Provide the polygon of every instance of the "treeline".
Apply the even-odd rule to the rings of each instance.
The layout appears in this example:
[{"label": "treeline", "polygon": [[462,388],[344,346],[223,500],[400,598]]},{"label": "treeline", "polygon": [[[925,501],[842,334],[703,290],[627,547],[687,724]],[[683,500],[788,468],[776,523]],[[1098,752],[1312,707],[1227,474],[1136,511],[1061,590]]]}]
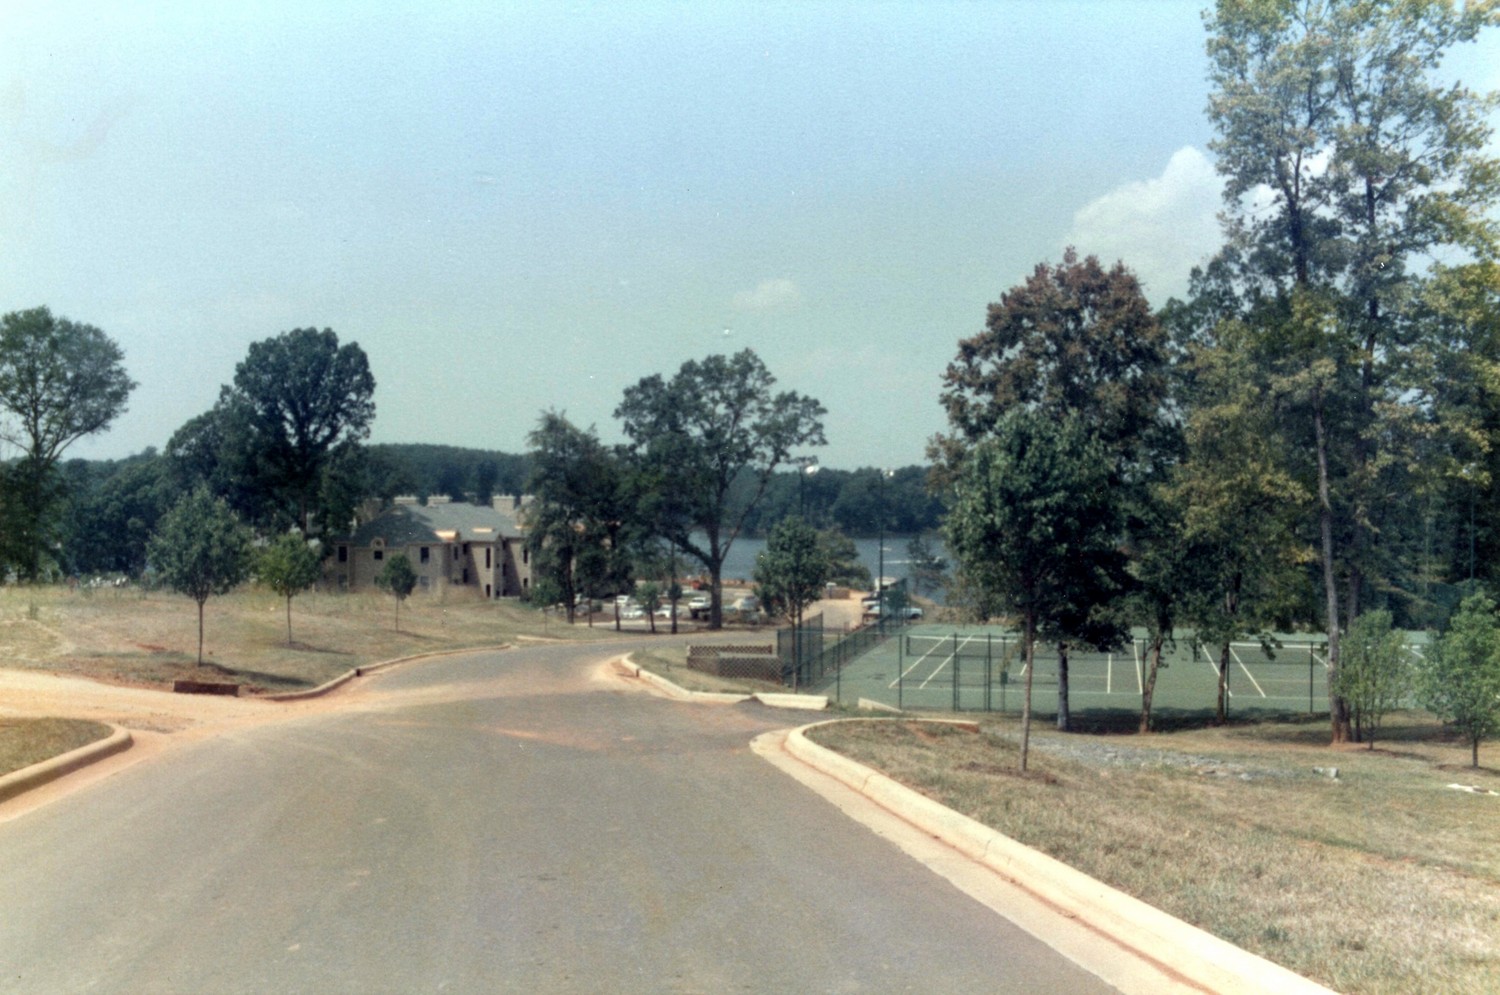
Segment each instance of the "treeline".
[{"label": "treeline", "polygon": [[[185,476],[168,455],[153,448],[120,460],[68,460],[62,465],[63,511],[51,568],[60,575],[113,574],[139,575],[145,568],[147,543],[159,520],[181,494]],[[798,472],[776,473],[747,521],[747,533],[763,534],[805,502],[808,520],[822,527],[835,527],[850,536],[873,536],[880,533],[882,514],[888,534],[914,534],[938,529],[942,507],[926,490],[926,467],[911,466],[898,469],[882,482],[882,471],[871,469],[848,471],[827,469],[801,480]],[[387,443],[364,445],[360,479],[350,486],[382,505],[403,494],[487,503],[496,495],[525,493],[532,468],[531,455],[444,445]],[[749,479],[735,483],[737,488],[750,487]]]},{"label": "treeline", "polygon": [[[1225,1],[1207,15],[1212,141],[1224,187],[1224,247],[1191,275],[1188,297],[1152,312],[1132,271],[1068,252],[1060,265],[1042,265],[988,308],[984,330],[960,343],[941,395],[951,429],[933,446],[938,475],[956,498],[945,525],[971,607],[980,614],[1005,612],[1058,650],[1058,726],[1068,728],[1068,649],[1119,645],[1132,625],[1151,633],[1141,724],[1146,728],[1159,647],[1181,626],[1209,647],[1219,673],[1219,716],[1225,715],[1234,642],[1296,627],[1325,634],[1332,738],[1353,739],[1376,718],[1354,693],[1373,656],[1347,635],[1374,613],[1399,628],[1447,628],[1455,614],[1493,612],[1493,603],[1463,596],[1500,581],[1500,445],[1500,234],[1493,211],[1500,198],[1500,163],[1489,153],[1491,100],[1437,75],[1447,51],[1500,19],[1494,7],[1340,2],[1245,5]],[[1490,642],[1473,655],[1473,667],[1500,674],[1500,650]]]}]

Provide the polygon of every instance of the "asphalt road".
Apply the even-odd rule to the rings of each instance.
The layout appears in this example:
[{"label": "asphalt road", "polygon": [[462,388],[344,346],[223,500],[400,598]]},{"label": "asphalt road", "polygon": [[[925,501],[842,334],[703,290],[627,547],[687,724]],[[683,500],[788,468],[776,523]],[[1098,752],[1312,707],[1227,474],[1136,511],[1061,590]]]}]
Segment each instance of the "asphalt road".
[{"label": "asphalt road", "polygon": [[806,718],[753,705],[688,705],[656,698],[597,676],[604,652],[597,646],[530,649],[431,661],[369,678],[339,708],[188,744],[0,825],[0,992],[59,992],[1068,992],[1106,991],[1102,984],[964,894],[750,751],[753,736]]}]

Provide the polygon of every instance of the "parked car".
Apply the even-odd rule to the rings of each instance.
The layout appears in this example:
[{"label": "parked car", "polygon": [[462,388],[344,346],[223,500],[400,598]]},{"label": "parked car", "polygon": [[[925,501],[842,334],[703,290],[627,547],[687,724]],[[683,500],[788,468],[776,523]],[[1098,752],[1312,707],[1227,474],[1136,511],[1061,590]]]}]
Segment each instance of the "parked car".
[{"label": "parked car", "polygon": [[[892,613],[897,617],[912,620],[924,618],[924,612],[921,607],[914,605],[908,605]],[[881,606],[873,602],[866,605],[864,609],[864,617],[869,618],[879,618],[882,613]]]}]

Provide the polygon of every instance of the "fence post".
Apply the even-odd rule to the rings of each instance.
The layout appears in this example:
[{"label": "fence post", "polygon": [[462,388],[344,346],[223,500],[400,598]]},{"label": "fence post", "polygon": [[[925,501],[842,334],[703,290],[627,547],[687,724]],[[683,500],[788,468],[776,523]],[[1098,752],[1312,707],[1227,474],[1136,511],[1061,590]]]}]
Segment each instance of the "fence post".
[{"label": "fence post", "polygon": [[1309,687],[1309,698],[1308,715],[1314,714],[1314,702],[1315,698],[1314,685],[1314,667],[1315,661],[1314,648],[1314,644],[1309,641],[1309,663],[1308,667]]},{"label": "fence post", "polygon": [[898,634],[898,710],[904,710],[904,654],[906,647],[906,639],[904,634]]},{"label": "fence post", "polygon": [[984,710],[988,712],[992,711],[992,687],[993,673],[992,644],[993,638],[992,633],[986,632],[986,639],[985,688],[984,695]]}]

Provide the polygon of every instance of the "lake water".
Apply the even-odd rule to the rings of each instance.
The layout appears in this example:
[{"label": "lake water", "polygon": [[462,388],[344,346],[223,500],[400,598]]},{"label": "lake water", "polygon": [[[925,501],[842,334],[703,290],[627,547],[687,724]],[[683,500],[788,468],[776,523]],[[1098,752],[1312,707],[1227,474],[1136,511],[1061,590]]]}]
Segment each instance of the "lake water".
[{"label": "lake water", "polygon": [[[755,557],[767,547],[765,539],[740,537],[732,546],[724,564],[723,575],[725,579],[740,579],[752,581]],[[891,535],[884,538],[884,576],[897,580],[909,577],[911,565],[907,555],[907,545],[911,537],[903,535]],[[868,569],[872,577],[877,576],[881,565],[881,541],[875,538],[853,540],[861,563]],[[929,545],[935,554],[946,559],[948,555],[940,540],[934,536],[928,539]],[[923,595],[941,603],[941,592],[929,592],[924,590]]]}]

